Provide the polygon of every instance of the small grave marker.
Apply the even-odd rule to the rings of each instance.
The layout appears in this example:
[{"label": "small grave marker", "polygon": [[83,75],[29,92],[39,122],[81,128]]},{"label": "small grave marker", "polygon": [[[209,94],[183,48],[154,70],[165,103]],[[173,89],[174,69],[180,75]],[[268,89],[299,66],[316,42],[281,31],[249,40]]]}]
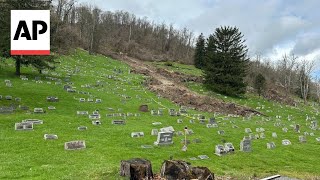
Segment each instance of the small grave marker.
[{"label": "small grave marker", "polygon": [[283,140],[282,141],[282,145],[291,145],[291,144],[290,140],[286,139],[285,139]]},{"label": "small grave marker", "polygon": [[33,130],[33,124],[31,123],[25,122],[21,122],[23,123],[15,123],[15,130]]},{"label": "small grave marker", "polygon": [[132,138],[137,138],[144,137],[144,132],[132,132],[131,135]]},{"label": "small grave marker", "polygon": [[218,145],[215,146],[215,154],[219,156],[225,155],[226,153],[226,152],[223,145],[218,144]]},{"label": "small grave marker", "polygon": [[267,149],[274,149],[276,147],[274,142],[268,142],[267,145]]},{"label": "small grave marker", "polygon": [[45,140],[54,140],[58,139],[58,136],[53,134],[45,134],[44,137]]},{"label": "small grave marker", "polygon": [[171,132],[159,132],[158,135],[156,143],[155,141],[154,144],[158,146],[161,145],[169,145],[173,144],[173,133]]},{"label": "small grave marker", "polygon": [[85,141],[79,140],[81,141],[74,141],[66,142],[64,146],[65,150],[74,150],[85,149],[86,147]]}]

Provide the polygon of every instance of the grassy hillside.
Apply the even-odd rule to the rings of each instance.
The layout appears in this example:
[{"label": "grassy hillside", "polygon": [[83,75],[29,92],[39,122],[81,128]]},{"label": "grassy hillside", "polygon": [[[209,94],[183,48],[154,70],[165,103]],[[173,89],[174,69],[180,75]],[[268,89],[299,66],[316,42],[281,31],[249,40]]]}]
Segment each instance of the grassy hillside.
[{"label": "grassy hillside", "polygon": [[[299,108],[289,107],[266,101],[250,95],[247,99],[238,99],[212,94],[227,101],[234,102],[258,109],[270,117],[234,118],[217,114],[218,128],[209,128],[195,120],[195,124],[188,123],[193,114],[203,114],[209,119],[213,114],[188,110],[189,117],[170,117],[166,109],[163,116],[156,116],[138,111],[139,105],[148,103],[149,109],[168,108],[174,108],[178,111],[178,106],[148,91],[140,84],[145,80],[143,76],[129,73],[130,68],[124,63],[102,56],[90,56],[86,52],[78,50],[74,55],[59,57],[61,62],[56,70],[40,75],[31,68],[22,68],[22,73],[30,79],[26,82],[14,75],[14,65],[11,60],[7,60],[8,65],[1,65],[0,76],[0,94],[4,97],[0,101],[0,106],[7,106],[12,104],[29,106],[31,112],[35,108],[40,107],[46,110],[46,114],[34,114],[30,112],[19,110],[12,114],[0,114],[0,160],[0,179],[120,179],[119,175],[120,160],[141,157],[151,160],[154,172],[158,172],[163,161],[171,156],[175,159],[182,159],[190,162],[195,166],[207,166],[214,174],[236,177],[236,179],[247,179],[254,176],[263,177],[269,175],[278,174],[305,179],[320,177],[320,165],[319,156],[320,144],[315,138],[320,136],[319,131],[311,130],[309,126],[310,121],[306,121],[306,115],[313,117],[319,121],[320,117],[316,111],[320,108],[307,106]],[[191,140],[198,138],[203,142],[196,144],[191,142],[186,153],[181,150],[183,136],[174,136],[174,145],[163,147],[154,147],[150,149],[142,149],[140,145],[152,145],[157,136],[150,136],[152,129],[157,129],[172,125],[176,131],[182,131],[185,126],[194,131],[193,135],[187,137]],[[247,133],[243,130],[250,127],[255,135],[255,130],[260,127],[264,127],[266,138],[252,141],[252,153],[239,152],[239,146],[240,141]],[[14,124],[25,119],[40,119],[45,122],[41,125],[35,125],[33,131],[14,131]],[[220,144],[223,140],[233,143],[236,149],[235,153],[221,157],[215,156],[214,151],[215,145]],[[87,111],[91,114],[95,110],[100,110],[102,125],[98,126],[92,125],[91,120],[86,116],[77,116],[76,111]],[[73,140],[85,140],[87,148],[83,150],[71,151],[64,150],[64,143]],[[62,88],[68,75],[77,91],[86,92],[91,94],[68,93]],[[313,132],[316,136],[307,136],[307,143],[301,144],[297,137],[305,132]],[[141,116],[115,117],[106,117],[112,113],[135,113]],[[102,103],[79,102],[79,98],[85,98],[102,99]],[[198,84],[190,84],[190,88],[201,93],[209,94]],[[143,130],[145,137],[140,138],[131,138],[130,133]],[[44,140],[43,134],[58,134],[58,140]],[[199,155],[208,155],[211,159],[203,160],[192,160],[188,159]],[[112,125],[111,120],[126,119],[126,125]],[[7,95],[21,98],[21,102],[10,101],[3,99]],[[51,103],[46,101],[46,96],[57,96],[60,101]],[[301,124],[301,133],[295,133],[290,125]],[[276,148],[272,150],[266,148],[266,143],[271,141],[275,142]],[[282,139],[288,139],[293,143],[289,146],[281,145]],[[13,87],[6,87],[4,80],[11,80]],[[89,130],[83,131],[77,130],[78,126],[87,126]],[[40,76],[43,83],[36,83],[35,77]],[[217,130],[224,130],[226,135],[218,135]],[[279,138],[272,138],[271,133],[276,132]],[[282,132],[282,127],[288,127],[288,133]],[[275,122],[281,122],[281,127],[274,127]],[[48,110],[48,106],[55,106],[57,110]],[[161,122],[163,125],[152,125],[153,122]],[[184,123],[178,124],[176,119],[182,119]],[[54,78],[61,79],[61,84],[57,83]],[[287,120],[288,115],[292,115],[291,121]],[[98,80],[102,85],[95,87]],[[91,88],[80,87],[89,84]],[[276,115],[281,115],[280,119],[276,120]],[[239,128],[231,128],[234,124]]]}]

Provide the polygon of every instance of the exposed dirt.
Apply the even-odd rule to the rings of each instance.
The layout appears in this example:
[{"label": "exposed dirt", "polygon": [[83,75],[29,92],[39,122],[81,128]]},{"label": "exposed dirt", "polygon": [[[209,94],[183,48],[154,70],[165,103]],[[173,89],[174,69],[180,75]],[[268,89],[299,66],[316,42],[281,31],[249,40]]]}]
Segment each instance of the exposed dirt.
[{"label": "exposed dirt", "polygon": [[261,115],[261,113],[255,110],[251,109],[247,107],[241,106],[231,103],[227,103],[217,99],[199,94],[190,90],[183,85],[183,82],[192,81],[200,82],[203,80],[201,78],[192,76],[187,76],[180,73],[173,72],[163,69],[157,68],[153,66],[146,64],[142,61],[132,58],[124,56],[120,56],[116,59],[121,59],[133,68],[132,72],[134,73],[143,74],[150,77],[150,79],[146,84],[151,91],[155,92],[163,97],[167,98],[177,104],[193,108],[200,111],[213,112],[217,112],[225,114],[231,114],[244,116],[248,116],[252,114]]},{"label": "exposed dirt", "polygon": [[286,96],[282,94],[278,91],[274,89],[269,89],[265,94],[264,96],[266,99],[274,101],[280,103],[289,105],[294,106],[298,105],[297,104],[291,97],[287,96]]}]

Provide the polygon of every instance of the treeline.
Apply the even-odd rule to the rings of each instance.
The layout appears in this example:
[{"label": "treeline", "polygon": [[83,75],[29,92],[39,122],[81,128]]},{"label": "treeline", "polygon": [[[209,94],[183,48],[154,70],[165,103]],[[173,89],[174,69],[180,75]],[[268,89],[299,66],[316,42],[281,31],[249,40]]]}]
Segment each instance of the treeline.
[{"label": "treeline", "polygon": [[169,60],[182,61],[185,63],[192,63],[192,55],[194,51],[193,46],[194,41],[193,32],[185,28],[181,30],[175,29],[173,25],[159,24],[150,21],[146,18],[139,18],[134,15],[124,11],[118,11],[114,12],[108,11],[104,11],[94,6],[82,4],[76,4],[74,0],[57,0],[52,7],[52,12],[51,16],[52,20],[52,45],[59,51],[63,51],[67,47],[81,47],[88,50],[90,53],[103,52],[101,53],[112,52],[122,53],[144,60]]}]

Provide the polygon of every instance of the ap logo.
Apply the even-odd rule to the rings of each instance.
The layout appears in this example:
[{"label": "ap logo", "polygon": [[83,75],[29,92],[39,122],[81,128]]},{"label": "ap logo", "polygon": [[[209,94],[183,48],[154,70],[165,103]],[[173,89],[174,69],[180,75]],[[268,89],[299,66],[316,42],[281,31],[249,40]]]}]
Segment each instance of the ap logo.
[{"label": "ap logo", "polygon": [[11,10],[11,55],[50,55],[50,10]]}]

